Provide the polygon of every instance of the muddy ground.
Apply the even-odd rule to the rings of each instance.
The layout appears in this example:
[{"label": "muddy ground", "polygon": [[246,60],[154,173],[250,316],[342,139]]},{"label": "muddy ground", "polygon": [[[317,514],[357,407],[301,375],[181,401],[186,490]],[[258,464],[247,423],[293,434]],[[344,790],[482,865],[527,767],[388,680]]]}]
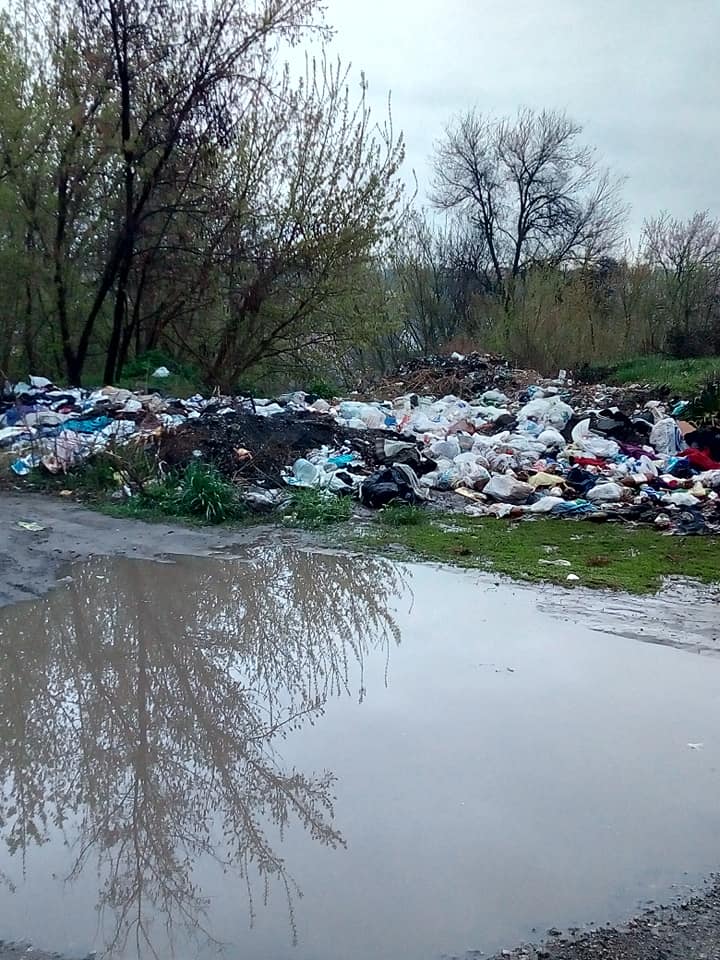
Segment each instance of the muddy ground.
[{"label": "muddy ground", "polygon": [[[0,504],[0,606],[42,595],[52,587],[64,562],[100,556],[125,556],[160,560],[171,555],[219,556],[230,557],[241,554],[247,547],[276,542],[314,545],[311,536],[270,527],[254,527],[249,531],[193,529],[171,524],[147,524],[137,521],[112,519],[75,504],[45,498],[2,494]],[[700,895],[668,907],[658,906],[629,921],[625,928],[610,928],[581,932],[548,931],[544,945],[520,947],[497,955],[515,960],[691,960],[720,960],[720,882]],[[49,960],[56,955],[33,951],[26,945],[0,944],[0,960]],[[21,521],[36,524],[43,529],[28,530],[19,525]]]},{"label": "muddy ground", "polygon": [[[206,557],[217,555],[228,557],[239,556],[247,547],[270,543],[313,543],[310,536],[297,531],[287,531],[271,526],[254,526],[246,530],[232,530],[186,527],[178,524],[148,523],[127,519],[114,519],[76,504],[38,495],[13,495],[2,492],[0,498],[0,605],[42,596],[54,585],[59,568],[65,563],[101,556],[126,556],[140,559],[161,560],[169,555],[188,555]],[[43,530],[33,531],[20,527],[21,522],[37,523]]]}]

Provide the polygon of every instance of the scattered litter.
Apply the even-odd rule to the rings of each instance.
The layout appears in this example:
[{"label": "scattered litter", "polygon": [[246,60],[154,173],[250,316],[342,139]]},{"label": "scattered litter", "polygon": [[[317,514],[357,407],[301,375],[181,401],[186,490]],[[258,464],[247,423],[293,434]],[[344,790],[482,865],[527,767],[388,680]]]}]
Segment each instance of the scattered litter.
[{"label": "scattered litter", "polygon": [[[0,397],[0,466],[9,476],[26,477],[35,471],[64,475],[106,449],[118,455],[122,447],[139,444],[157,461],[159,476],[197,460],[212,463],[225,478],[238,485],[241,498],[253,508],[270,510],[283,503],[294,486],[354,497],[373,510],[392,502],[415,504],[431,502],[475,516],[514,519],[545,517],[645,523],[668,534],[701,535],[720,532],[720,429],[694,424],[692,406],[646,388],[578,384],[567,370],[552,379],[512,367],[494,354],[457,354],[411,359],[380,381],[363,384],[351,397],[327,400],[299,390],[276,397],[221,396],[172,398],[158,389],[170,375],[168,367],[158,367],[151,376],[157,386],[136,392],[108,385],[99,390],[59,387],[40,375],[6,387]],[[121,479],[115,494],[121,498],[134,492]]]},{"label": "scattered litter", "polygon": [[17,527],[30,532],[41,532],[45,530],[45,527],[38,523],[33,521],[17,521]]}]

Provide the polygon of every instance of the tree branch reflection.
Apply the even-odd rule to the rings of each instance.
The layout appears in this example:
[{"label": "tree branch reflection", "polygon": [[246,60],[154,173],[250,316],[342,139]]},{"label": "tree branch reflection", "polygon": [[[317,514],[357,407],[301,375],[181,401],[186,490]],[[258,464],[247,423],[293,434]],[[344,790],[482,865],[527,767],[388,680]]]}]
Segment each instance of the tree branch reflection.
[{"label": "tree branch reflection", "polygon": [[402,572],[382,559],[351,559],[286,550],[263,551],[247,562],[185,561],[170,565],[120,561],[94,563],[74,570],[74,583],[39,602],[10,608],[0,613],[0,830],[11,854],[22,854],[62,832],[71,841],[74,857],[71,879],[97,860],[100,880],[98,907],[109,918],[108,951],[121,952],[132,942],[140,955],[152,951],[158,925],[206,933],[207,903],[192,874],[197,859],[208,856],[245,883],[253,916],[253,884],[259,876],[265,899],[275,883],[284,891],[294,937],[294,898],[299,891],[275,845],[292,822],[301,824],[317,842],[334,848],[344,843],[334,821],[332,772],[308,773],[285,768],[273,749],[278,740],[321,715],[329,697],[351,692],[357,673],[359,698],[364,692],[364,660],[371,650],[388,655],[400,638],[390,604],[405,588]]}]

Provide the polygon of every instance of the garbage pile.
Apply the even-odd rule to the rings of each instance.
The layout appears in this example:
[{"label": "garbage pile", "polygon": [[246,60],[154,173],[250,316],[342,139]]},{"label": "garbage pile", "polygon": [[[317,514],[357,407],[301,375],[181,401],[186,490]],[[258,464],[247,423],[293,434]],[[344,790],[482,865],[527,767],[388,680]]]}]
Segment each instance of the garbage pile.
[{"label": "garbage pile", "polygon": [[359,398],[330,401],[300,391],[273,399],[216,396],[179,399],[109,387],[98,390],[63,389],[38,376],[5,388],[0,399],[0,457],[6,468],[21,477],[36,469],[56,473],[68,471],[101,450],[140,443],[152,449],[163,470],[181,467],[197,459],[213,464],[237,485],[250,504],[275,505],[291,487],[315,488],[331,495],[352,496],[371,509],[393,502],[431,503],[477,516],[521,518],[525,516],[586,517],[592,520],[621,519],[652,523],[659,529],[686,534],[720,531],[720,430],[698,427],[683,418],[688,404],[655,397],[646,389],[577,384],[563,371],[553,380],[513,370],[498,357],[456,355],[408,363],[391,383],[431,383],[461,377],[465,396],[404,390],[400,395],[380,399],[388,381]]},{"label": "garbage pile", "polygon": [[456,352],[452,354],[410,358],[389,375],[367,385],[361,384],[360,393],[366,393],[368,387],[377,395],[393,396],[400,392],[439,397],[453,395],[461,399],[470,399],[493,387],[504,386],[517,387],[531,383],[538,376],[532,372],[513,368],[505,359],[497,355],[474,353],[463,355]]}]

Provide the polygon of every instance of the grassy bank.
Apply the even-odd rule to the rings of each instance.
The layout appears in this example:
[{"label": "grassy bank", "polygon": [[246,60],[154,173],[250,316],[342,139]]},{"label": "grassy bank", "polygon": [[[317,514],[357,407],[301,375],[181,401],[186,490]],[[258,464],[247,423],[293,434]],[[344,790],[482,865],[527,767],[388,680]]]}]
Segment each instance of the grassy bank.
[{"label": "grassy bank", "polygon": [[672,393],[687,398],[692,397],[709,378],[720,377],[720,357],[708,357],[689,359],[672,359],[660,356],[649,356],[630,360],[616,367],[610,377],[611,381],[619,384],[638,383],[650,383],[668,387]]},{"label": "grassy bank", "polygon": [[[263,522],[312,531],[325,543],[411,559],[438,561],[482,569],[524,580],[649,593],[659,589],[665,576],[681,576],[707,583],[720,582],[720,537],[667,536],[650,528],[625,524],[540,518],[518,522],[471,518],[464,515],[406,506],[388,506],[363,523],[353,516],[352,500],[309,490],[292,491],[282,510],[258,514],[239,501],[236,488],[221,479],[211,468],[193,464],[186,471],[125,500],[114,500],[105,485],[111,480],[114,488],[117,481],[96,463],[94,470],[45,480],[42,488],[47,494],[63,485],[63,494],[118,518],[198,524],[248,525]],[[29,482],[28,488],[38,490],[41,484]]]},{"label": "grassy bank", "polygon": [[380,513],[359,540],[364,549],[398,554],[402,556],[479,568],[525,580],[551,582],[566,585],[568,575],[578,576],[578,585],[595,588],[609,588],[641,594],[658,591],[665,577],[673,575],[694,578],[705,583],[720,582],[719,538],[665,536],[653,530],[625,525],[542,519],[514,523],[446,514],[400,513],[404,508],[392,508]]},{"label": "grassy bank", "polygon": [[[196,524],[244,525],[265,522],[314,531],[337,546],[355,545],[365,550],[481,568],[525,580],[547,581],[566,585],[571,574],[573,583],[643,593],[657,591],[665,577],[674,575],[694,578],[706,583],[720,582],[720,538],[667,536],[649,527],[635,527],[627,524],[551,519],[540,519],[511,522],[398,505],[376,512],[366,524],[357,521],[352,500],[313,490],[290,490],[282,507],[259,513],[242,500],[238,487],[224,479],[213,466],[195,462],[160,481],[151,479],[156,473],[155,464],[141,455],[133,459],[103,455],[59,478],[32,473],[22,484],[28,489],[63,495],[115,516],[149,521],[165,520]],[[134,496],[117,499],[121,484],[136,491]]]}]

